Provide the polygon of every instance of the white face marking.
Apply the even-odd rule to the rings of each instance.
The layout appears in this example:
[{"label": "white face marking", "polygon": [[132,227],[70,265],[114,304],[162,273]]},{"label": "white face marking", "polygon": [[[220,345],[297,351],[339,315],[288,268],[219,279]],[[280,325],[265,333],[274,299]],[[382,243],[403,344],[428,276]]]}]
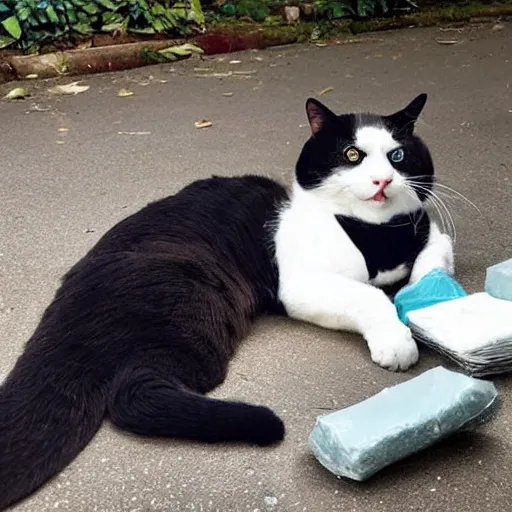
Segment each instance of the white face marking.
[{"label": "white face marking", "polygon": [[[355,166],[343,165],[338,168],[318,187],[310,191],[324,202],[334,214],[350,215],[371,223],[383,223],[389,221],[394,215],[413,212],[421,206],[421,202],[417,196],[407,185],[406,180],[393,166],[389,160],[388,155],[391,151],[401,147],[399,142],[395,140],[390,132],[383,127],[363,126],[356,131],[354,146],[366,154],[363,160]],[[376,182],[391,181],[384,191],[386,199],[382,201],[373,200],[380,187]]]}]

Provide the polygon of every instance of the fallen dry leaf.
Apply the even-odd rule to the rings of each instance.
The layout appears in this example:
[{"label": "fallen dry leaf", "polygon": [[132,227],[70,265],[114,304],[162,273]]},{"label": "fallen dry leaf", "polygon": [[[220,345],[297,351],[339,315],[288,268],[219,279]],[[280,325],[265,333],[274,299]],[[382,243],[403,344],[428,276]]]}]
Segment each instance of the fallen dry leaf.
[{"label": "fallen dry leaf", "polygon": [[32,73],[33,74],[29,74],[24,77],[27,79],[36,79],[38,78],[38,74]]},{"label": "fallen dry leaf", "polygon": [[123,88],[119,90],[117,95],[120,97],[128,97],[134,95],[134,93],[127,89]]},{"label": "fallen dry leaf", "polygon": [[68,132],[69,130],[69,128],[60,128],[59,127],[58,132],[63,133]]},{"label": "fallen dry leaf", "polygon": [[92,40],[88,40],[78,43],[77,48],[80,49],[87,49],[91,47],[92,47]]},{"label": "fallen dry leaf", "polygon": [[212,126],[214,124],[210,121],[204,120],[202,120],[194,123],[195,127],[199,129],[203,128],[207,128]]},{"label": "fallen dry leaf", "polygon": [[47,112],[51,110],[51,107],[42,107],[39,105],[35,103],[33,103],[30,108],[30,109],[26,111],[26,114],[28,114],[32,112]]},{"label": "fallen dry leaf", "polygon": [[56,142],[55,140],[55,143],[60,145],[65,144],[65,142],[61,140],[57,140]]},{"label": "fallen dry leaf", "polygon": [[326,47],[327,45],[327,43],[315,42],[314,45],[318,47]]},{"label": "fallen dry leaf", "polygon": [[75,95],[86,91],[91,87],[87,85],[77,85],[80,83],[78,82],[73,82],[65,85],[61,85],[48,89],[51,94],[60,95]]},{"label": "fallen dry leaf", "polygon": [[492,28],[493,31],[497,31],[502,30],[505,28],[504,24],[497,22]]},{"label": "fallen dry leaf", "polygon": [[230,97],[233,96],[233,92],[226,92],[221,94],[226,97]]},{"label": "fallen dry leaf", "polygon": [[229,64],[239,64],[243,61],[239,60],[233,60],[229,61]]},{"label": "fallen dry leaf", "polygon": [[321,96],[326,94],[334,90],[334,87],[330,86],[329,86],[318,92],[318,95]]},{"label": "fallen dry leaf", "polygon": [[8,92],[4,97],[4,99],[11,100],[23,99],[24,98],[28,96],[30,96],[30,94],[26,89],[19,87],[17,87]]},{"label": "fallen dry leaf", "polygon": [[459,43],[459,41],[457,40],[436,40],[437,43],[441,45],[453,45]]},{"label": "fallen dry leaf", "polygon": [[221,78],[233,76],[233,72],[231,71],[224,73],[203,73],[192,75],[195,77],[208,77]]},{"label": "fallen dry leaf", "polygon": [[149,135],[152,133],[149,131],[119,131],[118,134],[121,135]]}]

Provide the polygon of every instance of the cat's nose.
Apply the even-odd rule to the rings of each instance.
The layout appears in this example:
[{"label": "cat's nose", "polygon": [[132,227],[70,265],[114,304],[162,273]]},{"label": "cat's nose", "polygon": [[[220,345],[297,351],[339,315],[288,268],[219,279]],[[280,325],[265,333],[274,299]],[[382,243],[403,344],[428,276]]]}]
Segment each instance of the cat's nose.
[{"label": "cat's nose", "polygon": [[390,179],[373,179],[373,184],[377,185],[379,187],[379,191],[382,191],[394,180]]}]

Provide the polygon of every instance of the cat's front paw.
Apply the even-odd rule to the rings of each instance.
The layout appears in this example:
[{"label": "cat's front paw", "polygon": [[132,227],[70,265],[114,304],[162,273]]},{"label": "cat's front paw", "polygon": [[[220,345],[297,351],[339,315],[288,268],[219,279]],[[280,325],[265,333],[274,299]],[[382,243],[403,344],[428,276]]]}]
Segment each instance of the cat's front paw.
[{"label": "cat's front paw", "polygon": [[402,324],[390,326],[383,326],[373,332],[369,333],[365,336],[371,353],[372,360],[382,367],[392,371],[406,370],[418,362],[419,356],[417,345],[412,336],[410,329]]},{"label": "cat's front paw", "polygon": [[449,235],[439,233],[434,242],[430,243],[419,255],[414,264],[410,278],[410,283],[414,283],[418,281],[428,273],[435,269],[442,269],[450,275],[454,275],[454,255],[452,239]]}]

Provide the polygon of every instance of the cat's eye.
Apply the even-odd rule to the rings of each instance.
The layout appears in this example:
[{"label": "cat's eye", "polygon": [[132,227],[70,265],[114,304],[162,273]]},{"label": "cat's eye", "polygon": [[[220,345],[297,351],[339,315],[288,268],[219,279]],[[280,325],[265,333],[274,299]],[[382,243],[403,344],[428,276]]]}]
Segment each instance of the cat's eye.
[{"label": "cat's eye", "polygon": [[343,155],[346,161],[351,164],[356,164],[363,159],[363,155],[358,149],[353,146],[349,146],[344,150]]},{"label": "cat's eye", "polygon": [[403,161],[405,157],[405,153],[403,149],[402,148],[398,148],[391,153],[390,156],[391,161],[395,163],[398,163]]}]

